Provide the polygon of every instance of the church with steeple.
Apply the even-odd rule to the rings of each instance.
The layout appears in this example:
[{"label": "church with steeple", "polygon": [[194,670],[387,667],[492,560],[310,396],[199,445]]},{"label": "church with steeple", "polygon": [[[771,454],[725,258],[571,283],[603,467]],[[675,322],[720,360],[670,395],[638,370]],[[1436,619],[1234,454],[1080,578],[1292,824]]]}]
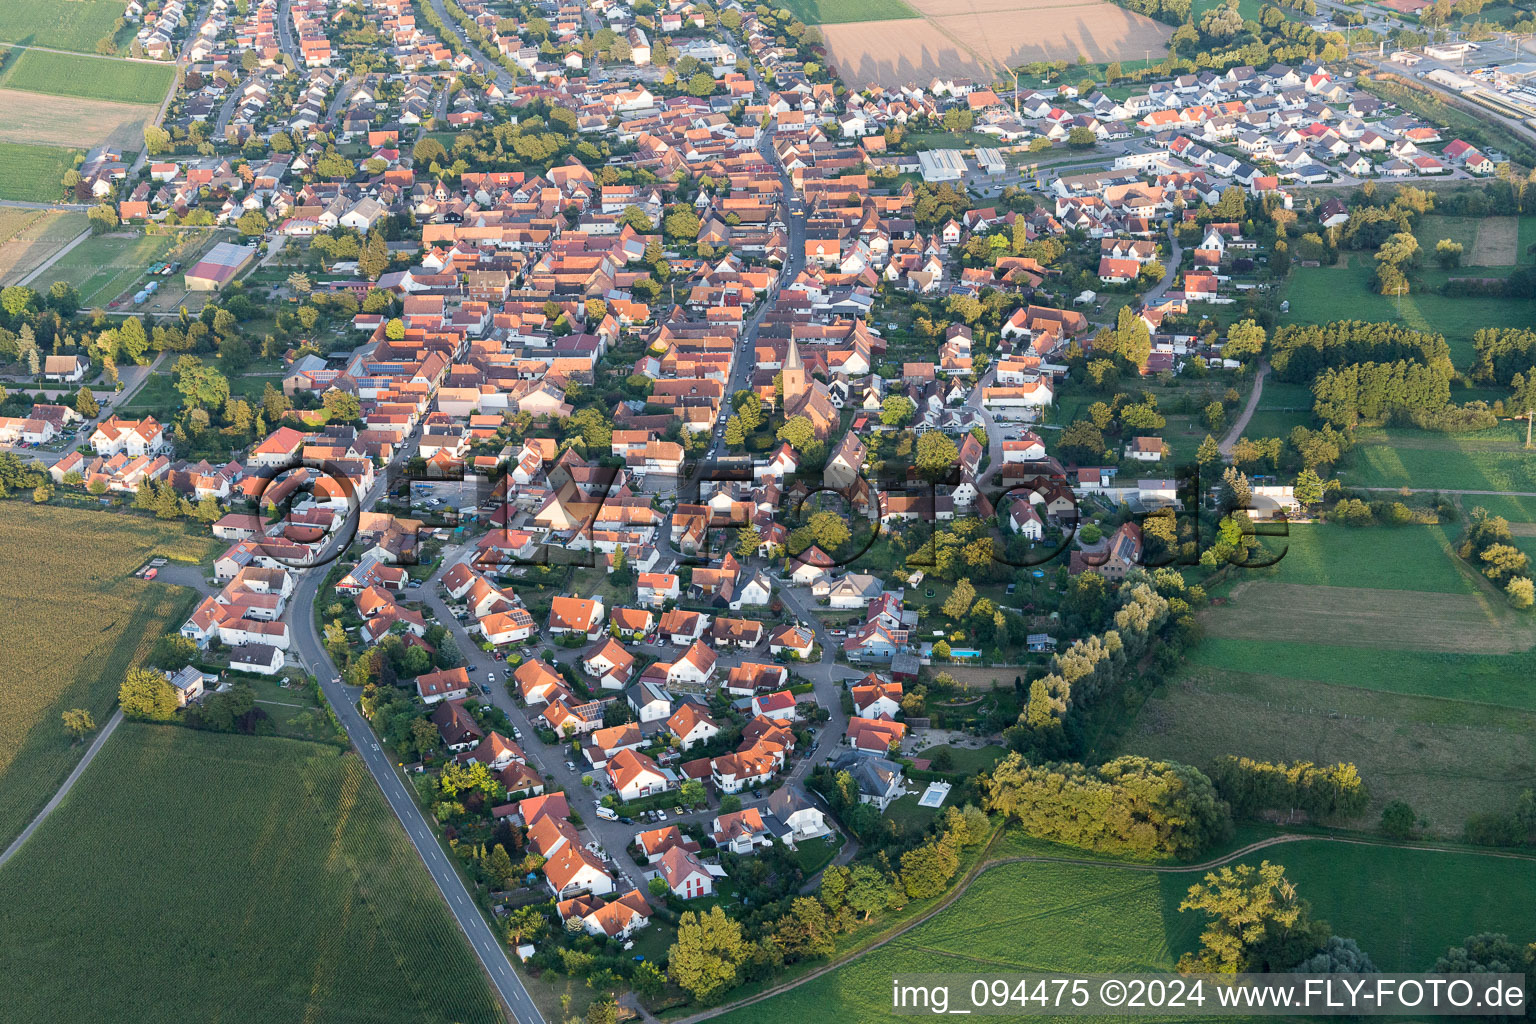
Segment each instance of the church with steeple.
[{"label": "church with steeple", "polygon": [[817,437],[824,440],[829,438],[839,423],[838,409],[832,403],[826,384],[822,381],[810,379],[795,340],[791,337],[782,370],[784,416],[786,420],[798,415],[805,416],[810,422]]}]

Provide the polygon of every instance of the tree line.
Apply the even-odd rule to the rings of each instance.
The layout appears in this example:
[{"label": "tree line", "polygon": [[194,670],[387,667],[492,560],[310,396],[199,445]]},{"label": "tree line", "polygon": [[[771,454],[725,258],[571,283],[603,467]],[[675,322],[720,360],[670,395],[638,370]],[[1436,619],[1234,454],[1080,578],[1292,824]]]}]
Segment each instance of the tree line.
[{"label": "tree line", "polygon": [[1310,762],[1268,762],[1228,755],[1217,759],[1210,770],[1210,777],[1217,790],[1230,806],[1235,816],[1254,817],[1265,811],[1282,810],[1291,813],[1301,811],[1314,820],[1355,817],[1363,811],[1369,801],[1369,793],[1355,766],[1345,762],[1321,767]]},{"label": "tree line", "polygon": [[1286,325],[1277,330],[1270,342],[1270,364],[1280,380],[1295,383],[1307,382],[1327,369],[1365,361],[1388,362],[1410,360],[1432,366],[1443,366],[1448,372],[1452,367],[1449,345],[1442,334],[1417,331],[1392,324],[1353,320],[1337,321],[1322,325]]}]

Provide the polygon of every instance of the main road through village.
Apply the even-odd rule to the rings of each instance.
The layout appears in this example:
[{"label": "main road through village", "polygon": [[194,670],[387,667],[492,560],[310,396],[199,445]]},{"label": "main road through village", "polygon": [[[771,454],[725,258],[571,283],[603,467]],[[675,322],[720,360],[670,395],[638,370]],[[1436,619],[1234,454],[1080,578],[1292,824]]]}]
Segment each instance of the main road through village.
[{"label": "main road through village", "polygon": [[[483,916],[421,808],[416,804],[401,774],[357,708],[361,690],[345,685],[321,638],[313,609],[328,566],[322,565],[300,571],[291,613],[295,652],[304,666],[316,676],[339,721],[389,803],[500,996],[520,1024],[545,1024],[543,1017],[511,963],[503,944]],[[787,605],[814,630],[825,654],[822,663],[803,666],[801,672],[813,683],[815,699],[833,715],[791,777],[791,783],[800,784],[811,767],[833,756],[846,724],[838,692],[846,678],[859,674],[835,663],[833,641],[812,615],[804,598],[783,589]],[[420,598],[453,633],[470,666],[490,692],[490,699],[531,737],[533,726],[524,709],[517,707],[501,679],[492,686],[492,673],[505,666],[482,653],[436,593],[436,580],[453,562],[469,558],[469,544],[453,558],[445,556],[436,575],[419,590]],[[620,823],[604,821],[584,814],[585,830],[615,861],[633,884],[640,870],[624,853],[633,831]],[[574,802],[587,793],[577,770],[567,769],[555,747],[541,752],[537,769],[563,787]],[[757,328],[778,291],[776,286],[745,325],[732,376],[733,386],[746,379]],[[791,194],[784,175],[792,252],[784,273],[792,275],[803,257],[804,213],[799,201]],[[326,549],[329,556],[346,546],[360,510],[371,509],[387,490],[387,473],[361,499]],[[400,465],[415,455],[420,433],[414,434],[395,457]],[[776,162],[767,138],[762,147],[765,156]]]}]

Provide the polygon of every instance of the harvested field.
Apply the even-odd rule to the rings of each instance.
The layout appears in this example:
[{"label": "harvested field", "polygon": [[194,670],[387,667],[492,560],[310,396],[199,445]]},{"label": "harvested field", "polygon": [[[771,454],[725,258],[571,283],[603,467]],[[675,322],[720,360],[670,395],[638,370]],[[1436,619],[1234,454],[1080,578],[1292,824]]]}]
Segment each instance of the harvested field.
[{"label": "harvested field", "polygon": [[834,68],[854,88],[873,81],[885,86],[924,81],[940,73],[986,78],[1003,67],[1038,59],[1075,60],[1080,53],[1096,63],[1142,57],[1150,47],[1155,55],[1163,55],[1172,28],[1103,2],[1067,4],[1025,0],[980,0],[960,6],[935,0],[918,0],[916,6],[929,16],[920,21],[883,21],[828,25],[822,28]]},{"label": "harvested field", "polygon": [[84,214],[7,208],[0,210],[0,287],[18,282],[87,228],[87,220]]},{"label": "harvested field", "polygon": [[0,89],[0,110],[6,110],[6,117],[0,120],[0,141],[69,147],[107,144],[136,150],[143,147],[143,126],[157,111],[156,106],[112,101],[53,97],[42,103],[37,93],[11,89]]},{"label": "harvested field", "polygon": [[1461,653],[1504,654],[1529,650],[1536,641],[1536,623],[1483,594],[1461,596],[1402,590],[1322,586],[1250,581],[1234,589],[1229,603],[1209,611],[1205,617],[1208,631],[1215,636],[1259,642],[1309,643],[1322,636],[1342,646]]},{"label": "harvested field", "polygon": [[1515,217],[1492,217],[1483,219],[1479,222],[1474,246],[1470,250],[1466,263],[1472,266],[1509,266],[1518,262],[1518,238],[1519,220]]}]

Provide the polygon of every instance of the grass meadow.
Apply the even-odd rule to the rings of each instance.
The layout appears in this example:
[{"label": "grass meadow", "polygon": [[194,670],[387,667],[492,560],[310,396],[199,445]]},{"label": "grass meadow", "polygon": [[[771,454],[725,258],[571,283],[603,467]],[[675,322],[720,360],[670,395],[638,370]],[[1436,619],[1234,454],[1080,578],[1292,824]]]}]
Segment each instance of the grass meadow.
[{"label": "grass meadow", "polygon": [[0,142],[0,199],[33,202],[55,202],[63,195],[62,177],[73,166],[78,150],[10,142]]},{"label": "grass meadow", "polygon": [[0,846],[16,835],[50,796],[77,761],[84,748],[72,745],[59,717],[63,710],[82,706],[101,724],[110,716],[123,675],[160,635],[179,627],[196,596],[191,590],[140,581],[131,575],[150,555],[160,555],[201,561],[223,547],[207,535],[128,516],[10,502],[4,511],[4,543],[0,545],[0,607],[6,608],[6,640],[0,650]]},{"label": "grass meadow", "polygon": [[[1447,434],[1406,429],[1382,429],[1362,430],[1346,467],[1339,474],[1345,485],[1507,491],[1536,491],[1536,456],[1524,448],[1524,425],[1507,421],[1492,429],[1468,434]],[[1480,496],[1468,496],[1469,501],[1480,500]]]},{"label": "grass meadow", "polygon": [[1291,524],[1285,537],[1265,541],[1277,553],[1283,545],[1284,555],[1270,568],[1234,570],[1234,579],[1267,581],[1290,584],[1392,590],[1408,590],[1450,594],[1469,594],[1473,588],[1449,554],[1453,527],[1435,526],[1409,526],[1396,529],[1356,528],[1333,524]]},{"label": "grass meadow", "polygon": [[[135,103],[158,104],[163,100],[176,73],[171,65],[103,59],[32,50],[26,50],[0,73],[0,87],[50,95]],[[58,6],[73,6],[66,2]]]},{"label": "grass meadow", "polygon": [[918,18],[920,14],[902,0],[786,0],[779,6],[789,10],[805,24],[810,25]]},{"label": "grass meadow", "polygon": [[[1536,302],[1486,297],[1446,297],[1426,291],[1417,291],[1401,298],[1382,296],[1369,288],[1374,266],[1368,253],[1345,253],[1340,266],[1296,267],[1284,296],[1290,303],[1290,312],[1281,317],[1282,323],[1324,323],[1345,318],[1398,323],[1413,329],[1443,333],[1450,346],[1453,361],[1460,370],[1469,367],[1473,359],[1472,334],[1481,327],[1526,327],[1536,316]],[[1424,280],[1433,284],[1448,275],[1440,271],[1423,271]],[[1470,269],[1456,272],[1459,276],[1498,276]]]},{"label": "grass meadow", "polygon": [[[774,998],[722,1016],[724,1024],[764,1024],[806,1017],[866,1021],[890,1017],[892,979],[916,973],[1137,973],[1170,971],[1180,954],[1197,946],[1201,920],[1176,908],[1201,872],[1140,870],[1116,864],[1011,863],[991,867],[948,909],[887,945],[850,964]],[[1502,930],[1524,942],[1536,936],[1526,908],[1533,893],[1531,862],[1473,854],[1358,846],[1310,840],[1270,848],[1247,860],[1277,862],[1335,933],[1356,938],[1383,970],[1424,970],[1450,945],[1479,930]]]},{"label": "grass meadow", "polygon": [[367,770],[354,755],[304,741],[202,733],[177,727],[125,723],[65,801],[0,873],[0,930],[10,937],[0,950],[0,995],[8,1020],[19,1022],[99,1018],[122,1022],[175,1020],[324,1021],[500,1022],[503,1018],[471,950]]},{"label": "grass meadow", "polygon": [[1470,812],[1505,808],[1536,774],[1536,618],[1510,609],[1500,593],[1456,558],[1451,546],[1460,527],[1362,528],[1297,524],[1286,538],[1267,541],[1289,549],[1273,569],[1241,571],[1224,601],[1201,614],[1206,636],[1191,650],[1186,668],[1145,702],[1128,731],[1116,739],[1116,749],[1207,764],[1225,753],[1277,760],[1352,761],[1360,768],[1374,799],[1360,824],[1369,825],[1387,800],[1405,798],[1441,834],[1456,834]]},{"label": "grass meadow", "polygon": [[0,7],[0,41],[25,43],[85,52],[92,51],[103,36],[111,35],[117,18],[123,14],[124,5],[112,0],[7,0]]}]

